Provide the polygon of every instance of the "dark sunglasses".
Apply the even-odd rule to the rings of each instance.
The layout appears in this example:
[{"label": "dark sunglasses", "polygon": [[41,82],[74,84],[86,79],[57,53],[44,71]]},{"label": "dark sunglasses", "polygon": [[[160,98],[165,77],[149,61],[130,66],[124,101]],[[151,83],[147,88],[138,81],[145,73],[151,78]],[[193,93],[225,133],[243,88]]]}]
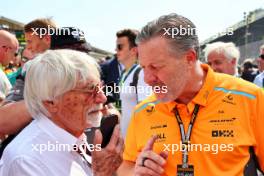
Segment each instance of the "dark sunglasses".
[{"label": "dark sunglasses", "polygon": [[258,57],[264,60],[264,54],[262,54]]},{"label": "dark sunglasses", "polygon": [[121,51],[123,49],[123,45],[121,44],[117,44],[116,49],[117,47],[117,50]]}]

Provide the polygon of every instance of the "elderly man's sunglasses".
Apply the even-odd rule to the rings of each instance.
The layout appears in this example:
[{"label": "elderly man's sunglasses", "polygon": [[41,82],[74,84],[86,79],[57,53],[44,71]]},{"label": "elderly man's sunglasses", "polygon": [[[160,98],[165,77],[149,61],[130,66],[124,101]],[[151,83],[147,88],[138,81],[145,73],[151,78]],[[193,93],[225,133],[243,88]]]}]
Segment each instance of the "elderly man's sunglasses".
[{"label": "elderly man's sunglasses", "polygon": [[261,58],[263,61],[264,59],[264,54],[262,54],[258,57]]},{"label": "elderly man's sunglasses", "polygon": [[98,94],[101,92],[103,93],[103,84],[101,83],[97,84],[92,84],[86,87],[87,88],[79,89],[80,88],[76,89],[76,88],[70,91],[75,91],[84,93],[90,95],[90,98],[95,99],[95,98],[97,95]]}]

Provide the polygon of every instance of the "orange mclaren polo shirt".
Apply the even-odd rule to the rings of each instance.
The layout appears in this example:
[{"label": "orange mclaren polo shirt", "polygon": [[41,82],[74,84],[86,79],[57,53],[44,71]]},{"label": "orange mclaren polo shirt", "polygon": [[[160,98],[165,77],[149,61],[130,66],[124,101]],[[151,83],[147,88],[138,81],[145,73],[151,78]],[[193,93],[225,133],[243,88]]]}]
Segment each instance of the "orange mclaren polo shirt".
[{"label": "orange mclaren polo shirt", "polygon": [[203,69],[207,72],[205,83],[199,92],[187,106],[183,104],[179,104],[175,102],[163,103],[156,100],[155,96],[152,96],[140,103],[135,109],[128,130],[125,143],[124,160],[135,162],[137,157],[152,135],[159,136],[154,145],[154,151],[158,153],[162,151],[168,151],[169,155],[163,176],[173,176],[177,175],[177,165],[182,164],[182,157],[181,138],[179,126],[175,117],[174,108],[176,106],[184,125],[185,133],[188,127],[195,104],[201,105],[193,127],[189,147],[189,164],[194,166],[194,176],[238,176],[243,175],[246,166],[250,159],[250,154],[249,150],[252,145],[262,170],[264,170],[264,91],[253,84],[238,78],[223,74],[215,73],[206,65],[202,65]]}]

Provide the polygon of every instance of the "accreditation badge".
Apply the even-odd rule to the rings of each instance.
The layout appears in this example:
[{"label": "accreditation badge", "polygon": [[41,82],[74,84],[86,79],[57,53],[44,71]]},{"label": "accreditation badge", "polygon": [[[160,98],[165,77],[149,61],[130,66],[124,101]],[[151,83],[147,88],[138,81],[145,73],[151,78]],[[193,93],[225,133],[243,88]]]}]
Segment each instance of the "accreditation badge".
[{"label": "accreditation badge", "polygon": [[184,169],[183,165],[177,165],[177,176],[194,176],[194,166],[193,165],[189,165],[185,168]]}]

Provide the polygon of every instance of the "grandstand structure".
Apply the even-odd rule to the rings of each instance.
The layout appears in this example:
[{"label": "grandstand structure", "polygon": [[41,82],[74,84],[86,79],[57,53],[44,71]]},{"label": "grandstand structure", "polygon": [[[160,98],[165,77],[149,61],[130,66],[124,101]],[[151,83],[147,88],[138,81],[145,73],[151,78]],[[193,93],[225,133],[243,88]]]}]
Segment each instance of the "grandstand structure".
[{"label": "grandstand structure", "polygon": [[[206,44],[215,42],[219,41],[228,42],[234,42],[239,49],[241,54],[240,58],[239,63],[242,63],[244,59],[249,58],[257,58],[259,53],[259,48],[263,43],[264,45],[264,9],[259,8],[255,10],[248,13],[244,13],[244,19],[233,25],[225,29],[224,32],[221,32],[211,37],[200,43],[200,47],[201,51],[205,48]],[[204,60],[204,56],[202,51],[200,60]]]}]

